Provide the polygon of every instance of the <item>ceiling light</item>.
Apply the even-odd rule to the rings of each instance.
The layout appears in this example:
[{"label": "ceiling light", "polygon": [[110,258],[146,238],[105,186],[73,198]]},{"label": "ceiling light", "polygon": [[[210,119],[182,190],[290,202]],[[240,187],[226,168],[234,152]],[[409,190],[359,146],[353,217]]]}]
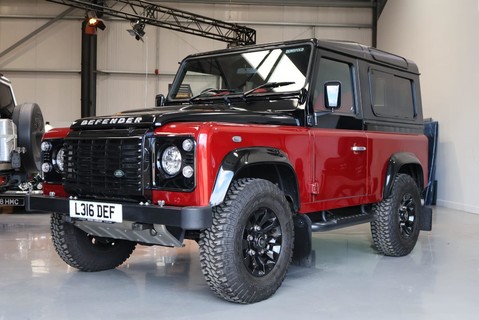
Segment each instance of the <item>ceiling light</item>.
[{"label": "ceiling light", "polygon": [[87,21],[86,29],[86,33],[91,34],[96,34],[96,29],[98,28],[101,30],[105,30],[106,26],[103,21],[103,20],[98,18],[96,14],[93,12],[87,12],[86,17],[86,23]]},{"label": "ceiling light", "polygon": [[145,34],[145,30],[144,32],[145,25],[143,22],[139,21],[132,21],[131,23],[132,29],[128,29],[127,31],[130,35],[134,36],[136,40],[140,40],[143,41],[143,37]]}]

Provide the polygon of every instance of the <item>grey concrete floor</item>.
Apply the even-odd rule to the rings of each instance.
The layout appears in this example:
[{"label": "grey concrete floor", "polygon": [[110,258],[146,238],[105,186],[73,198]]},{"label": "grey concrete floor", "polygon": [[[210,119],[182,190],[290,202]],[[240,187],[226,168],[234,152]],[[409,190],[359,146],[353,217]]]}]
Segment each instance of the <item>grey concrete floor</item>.
[{"label": "grey concrete floor", "polygon": [[250,319],[401,319],[479,319],[479,215],[471,214],[438,207],[434,209],[433,232],[421,232],[417,246],[409,256],[398,258],[383,257],[372,250],[369,226],[363,225],[321,234],[314,234],[313,245],[316,255],[315,266],[311,268],[291,267],[282,286],[272,298],[252,305],[238,305],[226,302],[214,296],[207,286],[200,270],[197,243],[189,241],[185,247],[177,249],[139,246],[127,262],[115,270],[92,273],[79,272],[65,264],[57,255],[52,245],[49,229],[49,216],[44,214],[0,214],[0,319]]}]

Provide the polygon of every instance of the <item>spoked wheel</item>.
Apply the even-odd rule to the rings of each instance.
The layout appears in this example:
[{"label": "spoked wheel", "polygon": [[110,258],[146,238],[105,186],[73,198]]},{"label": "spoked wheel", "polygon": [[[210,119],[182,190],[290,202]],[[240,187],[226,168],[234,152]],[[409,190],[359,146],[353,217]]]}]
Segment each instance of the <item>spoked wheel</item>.
[{"label": "spoked wheel", "polygon": [[404,174],[400,174],[396,176],[391,194],[380,202],[374,205],[373,209],[377,219],[371,223],[371,229],[373,241],[376,248],[380,253],[390,256],[403,256],[409,254],[414,247],[417,241],[420,229],[420,209],[421,201],[418,186],[411,176]]},{"label": "spoked wheel", "polygon": [[251,214],[243,233],[243,243],[242,248],[244,263],[247,269],[253,276],[260,277],[269,274],[274,268],[278,262],[282,247],[282,231],[276,214],[271,210],[267,208],[261,208]]},{"label": "spoked wheel", "polygon": [[203,231],[200,237],[200,260],[203,273],[210,288],[219,296],[229,301],[240,303],[254,303],[268,298],[276,292],[285,277],[291,258],[294,239],[292,216],[290,208],[281,190],[269,181],[258,179],[241,179],[233,182],[223,203],[213,209],[213,223],[212,227]]},{"label": "spoked wheel", "polygon": [[416,219],[417,205],[411,193],[406,193],[402,198],[399,207],[399,223],[400,233],[403,238],[407,238],[414,235],[414,228],[416,224]]}]

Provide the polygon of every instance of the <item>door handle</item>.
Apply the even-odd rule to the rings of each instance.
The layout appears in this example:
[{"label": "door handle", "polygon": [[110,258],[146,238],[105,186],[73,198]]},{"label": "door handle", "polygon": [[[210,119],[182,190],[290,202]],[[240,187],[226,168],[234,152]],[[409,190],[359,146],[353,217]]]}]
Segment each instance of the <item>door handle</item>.
[{"label": "door handle", "polygon": [[353,145],[355,146],[351,147],[351,150],[356,153],[357,152],[363,152],[367,150],[368,149],[364,146],[359,146]]}]

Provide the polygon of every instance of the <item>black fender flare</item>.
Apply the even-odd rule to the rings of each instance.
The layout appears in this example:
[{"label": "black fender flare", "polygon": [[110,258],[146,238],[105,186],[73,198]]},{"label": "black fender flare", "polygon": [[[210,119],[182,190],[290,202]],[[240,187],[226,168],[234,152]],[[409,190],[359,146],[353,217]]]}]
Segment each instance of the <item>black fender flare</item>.
[{"label": "black fender flare", "polygon": [[[244,169],[260,165],[267,165],[275,174],[276,179],[272,183],[277,183],[279,188],[288,196],[290,197],[295,211],[299,210],[299,191],[297,177],[294,168],[291,164],[285,153],[278,149],[265,147],[252,147],[233,150],[225,156],[218,171],[210,198],[210,205],[215,206],[222,203],[233,180],[242,173]],[[248,177],[255,177],[253,176],[245,176]]]},{"label": "black fender flare", "polygon": [[396,175],[401,172],[401,168],[402,168],[406,165],[412,165],[420,167],[420,172],[418,172],[418,176],[412,178],[418,178],[416,179],[421,192],[423,187],[423,177],[422,166],[420,160],[412,153],[405,152],[401,152],[392,155],[389,160],[384,183],[383,198],[387,198],[391,193],[393,186],[394,180]]}]

